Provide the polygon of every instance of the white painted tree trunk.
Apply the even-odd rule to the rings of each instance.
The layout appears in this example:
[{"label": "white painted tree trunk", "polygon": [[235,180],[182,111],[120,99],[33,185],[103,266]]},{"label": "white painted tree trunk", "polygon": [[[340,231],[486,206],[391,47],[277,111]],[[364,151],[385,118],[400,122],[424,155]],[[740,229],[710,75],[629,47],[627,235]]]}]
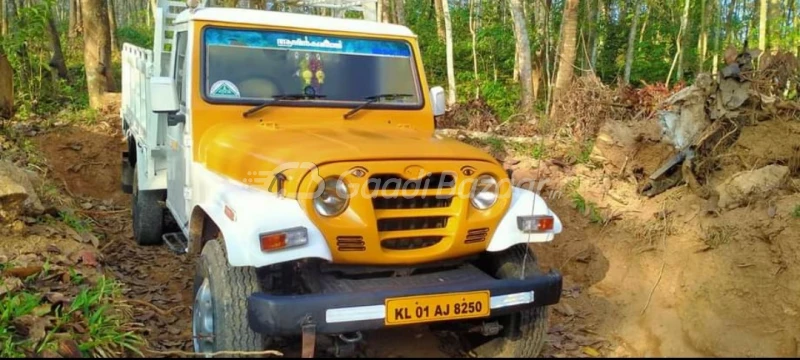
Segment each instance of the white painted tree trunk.
[{"label": "white painted tree trunk", "polygon": [[448,88],[447,92],[448,94],[447,101],[449,107],[456,103],[457,95],[454,68],[453,42],[452,37],[452,30],[448,0],[438,0],[442,2],[442,9],[445,27],[446,51],[447,72],[448,82]]}]

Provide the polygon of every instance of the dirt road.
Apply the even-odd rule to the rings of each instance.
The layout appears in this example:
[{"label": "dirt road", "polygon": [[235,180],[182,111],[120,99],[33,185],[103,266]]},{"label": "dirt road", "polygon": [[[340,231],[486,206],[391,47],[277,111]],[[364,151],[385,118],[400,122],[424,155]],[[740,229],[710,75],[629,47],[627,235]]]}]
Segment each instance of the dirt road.
[{"label": "dirt road", "polygon": [[[581,179],[577,189],[587,201],[591,201],[614,220],[599,224],[575,210],[575,199],[567,196],[546,199],[565,223],[565,231],[551,244],[534,246],[544,266],[557,268],[565,274],[563,301],[554,309],[544,357],[583,356],[798,356],[800,293],[800,222],[792,214],[800,199],[796,191],[786,190],[753,204],[712,216],[699,213],[703,203],[680,186],[650,200],[635,195],[635,186],[619,179],[609,178],[602,168],[577,167],[562,174],[566,180]],[[39,134],[33,139],[50,166],[51,177],[61,183],[95,222],[105,237],[100,247],[110,271],[129,288],[126,296],[134,302],[136,320],[146,325],[149,344],[155,351],[191,350],[191,279],[194,269],[192,259],[170,253],[166,247],[136,247],[131,234],[129,198],[119,190],[119,160],[123,146],[113,115],[98,124],[81,128],[74,126],[57,127]],[[444,334],[434,334],[422,327],[366,333],[367,353],[380,357],[457,357],[458,344]],[[291,347],[282,348],[288,355],[297,350]]]}]

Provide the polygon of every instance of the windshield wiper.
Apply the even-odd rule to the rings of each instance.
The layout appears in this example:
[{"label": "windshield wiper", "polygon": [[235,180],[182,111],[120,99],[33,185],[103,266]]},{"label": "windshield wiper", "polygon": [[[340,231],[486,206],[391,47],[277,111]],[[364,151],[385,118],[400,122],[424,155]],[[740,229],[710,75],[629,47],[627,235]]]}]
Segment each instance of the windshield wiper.
[{"label": "windshield wiper", "polygon": [[280,101],[289,100],[300,100],[308,98],[316,99],[323,98],[327,97],[327,95],[305,94],[299,94],[285,94],[273,95],[272,99],[268,100],[261,104],[243,113],[243,117],[247,117],[258,111],[267,107]]},{"label": "windshield wiper", "polygon": [[357,107],[353,109],[344,115],[344,119],[348,119],[356,113],[367,106],[378,101],[383,98],[406,97],[413,97],[413,94],[380,94],[377,95],[365,97],[366,101]]}]

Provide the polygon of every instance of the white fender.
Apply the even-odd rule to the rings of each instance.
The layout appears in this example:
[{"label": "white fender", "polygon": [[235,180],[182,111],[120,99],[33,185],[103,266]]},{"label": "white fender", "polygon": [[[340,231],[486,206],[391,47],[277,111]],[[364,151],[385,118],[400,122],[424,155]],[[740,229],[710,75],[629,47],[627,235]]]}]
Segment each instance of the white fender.
[{"label": "white fender", "polygon": [[[555,234],[562,232],[562,224],[558,216],[549,208],[544,199],[535,193],[529,190],[517,187],[513,187],[511,205],[499,224],[487,248],[487,251],[496,252],[505,250],[515,245],[523,243],[535,243],[552,241]],[[535,233],[527,234],[518,229],[517,220],[517,216],[529,216],[532,215],[550,215],[554,217],[554,223],[552,231],[545,233]]]},{"label": "white fender", "polygon": [[[197,194],[209,194],[207,198],[200,200],[198,204],[215,223],[223,234],[229,262],[231,266],[248,266],[261,267],[306,258],[318,258],[332,261],[331,252],[323,235],[307,216],[296,200],[278,197],[271,193],[224,178],[198,166],[195,170]],[[293,228],[301,226],[308,230],[308,244],[270,252],[261,252],[259,234]],[[233,220],[226,213],[225,206],[232,210]]]}]

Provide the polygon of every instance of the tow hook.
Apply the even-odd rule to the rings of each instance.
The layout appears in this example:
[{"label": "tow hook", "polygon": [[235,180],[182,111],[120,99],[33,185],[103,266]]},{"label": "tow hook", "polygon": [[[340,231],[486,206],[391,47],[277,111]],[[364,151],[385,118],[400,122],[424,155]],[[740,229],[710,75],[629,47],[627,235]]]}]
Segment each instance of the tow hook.
[{"label": "tow hook", "polygon": [[484,322],[481,326],[476,326],[470,329],[470,332],[476,332],[480,333],[484,336],[494,336],[500,333],[503,328],[503,326],[496,321],[492,322]]},{"label": "tow hook", "polygon": [[357,350],[357,345],[363,340],[363,336],[361,332],[354,332],[356,333],[344,334],[340,334],[333,339],[333,346],[328,349],[328,353],[337,358],[349,357],[355,357]]},{"label": "tow hook", "polygon": [[307,319],[305,323],[302,327],[302,358],[313,358],[315,353],[316,337],[316,327],[314,323]]}]

